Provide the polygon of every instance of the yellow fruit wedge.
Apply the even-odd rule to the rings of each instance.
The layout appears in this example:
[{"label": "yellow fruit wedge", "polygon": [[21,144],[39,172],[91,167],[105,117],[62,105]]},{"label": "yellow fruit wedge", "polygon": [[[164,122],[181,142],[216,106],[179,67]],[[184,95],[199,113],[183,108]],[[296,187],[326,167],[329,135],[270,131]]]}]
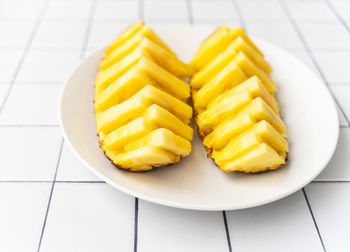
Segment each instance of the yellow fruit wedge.
[{"label": "yellow fruit wedge", "polygon": [[200,88],[211,79],[218,73],[234,59],[236,55],[236,53],[232,45],[230,46],[229,46],[222,52],[211,61],[204,67],[199,71],[193,75],[190,81],[190,84],[192,88],[198,89]]},{"label": "yellow fruit wedge", "polygon": [[233,28],[232,28],[231,32],[231,36],[235,39],[239,37],[242,37],[256,52],[262,56],[264,56],[262,52],[260,50],[253,42],[248,36],[242,28],[242,27],[238,26],[238,25]]},{"label": "yellow fruit wedge", "polygon": [[191,151],[191,143],[187,140],[175,134],[171,131],[167,129],[163,128],[158,129],[154,130],[148,134],[143,137],[131,142],[124,147],[124,151],[128,152],[145,146],[150,146],[157,147],[175,154],[177,155],[184,156],[188,155]]},{"label": "yellow fruit wedge", "polygon": [[166,128],[170,130],[176,134],[186,139],[187,140],[192,140],[193,136],[193,129],[188,125],[183,122],[177,117],[171,113],[167,110],[155,104],[153,104],[146,111],[144,116],[151,122],[155,124],[154,127],[159,128]]},{"label": "yellow fruit wedge", "polygon": [[190,89],[189,85],[179,78],[170,73],[154,62],[147,57],[143,57],[138,64],[139,69],[143,71],[154,81],[160,86],[165,89],[169,91],[170,94],[176,97],[181,100],[187,99],[190,95]]},{"label": "yellow fruit wedge", "polygon": [[264,58],[261,54],[258,53],[240,36],[236,38],[232,44],[232,45],[234,49],[237,53],[241,51],[246,55],[259,67],[268,74],[272,73],[272,69],[270,65]]},{"label": "yellow fruit wedge", "polygon": [[226,27],[225,26],[221,26],[217,31],[204,42],[203,43],[202,48],[198,50],[196,54],[190,64],[191,67],[197,71],[201,69],[212,60],[221,52],[225,49],[232,40],[231,33],[230,35],[230,30]]},{"label": "yellow fruit wedge", "polygon": [[207,107],[209,109],[219,103],[223,100],[227,98],[231,97],[235,94],[236,94],[245,90],[249,91],[249,92],[253,98],[260,97],[277,113],[279,113],[279,107],[277,102],[272,94],[270,94],[266,88],[257,76],[253,76],[248,79],[237,86],[227,91],[216,98],[209,103]]},{"label": "yellow fruit wedge", "polygon": [[253,100],[253,98],[247,90],[243,91],[221,101],[221,102],[199,114],[198,113],[197,119],[197,123],[199,127],[201,132],[205,135],[209,132],[218,124],[222,121],[231,116],[236,114]]},{"label": "yellow fruit wedge", "polygon": [[253,148],[249,151],[243,155],[219,167],[219,168],[227,172],[237,171],[247,173],[256,173],[271,170],[277,169],[282,166],[286,163],[285,158],[287,157],[279,155],[273,148],[263,143]]},{"label": "yellow fruit wedge", "polygon": [[128,99],[145,86],[148,85],[155,85],[151,79],[142,71],[135,66],[101,92],[96,94],[95,99],[95,111],[101,112]]},{"label": "yellow fruit wedge", "polygon": [[221,165],[234,159],[242,155],[259,144],[264,143],[268,145],[281,155],[288,151],[288,145],[286,141],[283,136],[272,127],[267,121],[261,121],[249,129],[248,129],[234,138],[221,150],[217,151],[213,150],[212,156],[217,164]]},{"label": "yellow fruit wedge", "polygon": [[121,46],[125,44],[132,44],[134,37],[140,36],[149,38],[151,40],[175,56],[176,56],[174,52],[154,33],[152,29],[151,29],[146,25],[142,22],[138,22],[132,26],[123,33],[106,49],[105,54],[106,57],[117,49]]},{"label": "yellow fruit wedge", "polygon": [[239,52],[235,58],[236,63],[243,71],[248,77],[255,76],[255,75],[259,77],[259,78],[264,84],[271,94],[277,90],[276,85],[272,79],[262,70],[257,66],[241,51],[242,52]]},{"label": "yellow fruit wedge", "polygon": [[237,85],[247,79],[245,75],[236,64],[233,60],[231,63],[227,65],[224,69],[216,75],[207,83],[193,96],[194,106],[201,107],[205,108],[209,102],[228,89],[229,89]]},{"label": "yellow fruit wedge", "polygon": [[154,167],[164,166],[175,163],[179,161],[181,157],[157,147],[149,146],[146,146],[139,148],[129,152],[121,152],[123,153],[112,151],[105,151],[108,156],[117,167],[121,169],[125,169],[131,171],[141,171],[150,170]]}]

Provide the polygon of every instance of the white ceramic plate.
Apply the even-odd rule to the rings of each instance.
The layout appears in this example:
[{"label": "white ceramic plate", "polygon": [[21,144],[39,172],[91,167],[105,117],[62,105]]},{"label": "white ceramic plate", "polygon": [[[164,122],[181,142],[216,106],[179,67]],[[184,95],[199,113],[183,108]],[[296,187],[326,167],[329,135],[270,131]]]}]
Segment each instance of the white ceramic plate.
[{"label": "white ceramic plate", "polygon": [[[219,170],[207,156],[201,142],[195,133],[192,153],[178,164],[144,173],[134,173],[118,170],[107,160],[98,146],[93,109],[93,84],[100,59],[103,53],[102,49],[94,53],[80,64],[71,75],[65,85],[61,100],[60,112],[61,124],[65,138],[81,161],[92,171],[112,186],[126,193],[145,200],[168,206],[190,209],[205,210],[229,210],[246,208],[265,204],[282,198],[289,195],[311,182],[325,168],[333,153],[337,143],[339,127],[337,113],[333,100],[323,82],[303,64],[288,53],[269,43],[254,39],[274,69],[272,77],[276,82],[278,87],[277,98],[280,104],[281,114],[287,126],[289,137],[290,150],[288,165],[276,171],[253,175],[234,173],[229,174]],[[203,39],[213,31],[209,28],[175,27],[177,28],[156,29],[156,31],[182,59],[188,62]]]}]

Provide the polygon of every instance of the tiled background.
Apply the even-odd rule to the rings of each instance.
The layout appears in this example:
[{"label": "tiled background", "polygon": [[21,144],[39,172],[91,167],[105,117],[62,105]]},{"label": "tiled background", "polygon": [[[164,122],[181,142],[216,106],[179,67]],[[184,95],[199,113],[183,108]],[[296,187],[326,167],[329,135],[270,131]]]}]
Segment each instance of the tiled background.
[{"label": "tiled background", "polygon": [[[185,0],[118,0],[0,0],[0,197],[0,251],[196,251],[350,251],[350,127],[350,0],[344,0]],[[325,83],[333,95],[339,108],[340,122],[340,139],[335,155],[323,173],[307,187],[278,202],[248,210],[217,212],[201,212],[180,210],[156,205],[130,197],[112,188],[93,175],[78,161],[64,142],[58,126],[57,114],[58,100],[64,79],[75,64],[88,53],[109,42],[128,25],[141,18],[153,26],[185,24],[194,25],[241,24],[250,34],[272,42],[287,50],[313,69]]]}]

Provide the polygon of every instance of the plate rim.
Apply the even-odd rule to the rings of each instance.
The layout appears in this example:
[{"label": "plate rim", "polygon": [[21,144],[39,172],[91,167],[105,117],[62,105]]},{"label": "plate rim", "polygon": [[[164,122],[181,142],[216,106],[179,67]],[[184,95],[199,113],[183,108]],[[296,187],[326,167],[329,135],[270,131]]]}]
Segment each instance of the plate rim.
[{"label": "plate rim", "polygon": [[91,172],[114,188],[131,196],[157,204],[177,208],[190,210],[209,211],[238,210],[251,208],[263,205],[277,201],[291,195],[304,187],[313,181],[327,166],[335,152],[339,137],[339,116],[336,108],[336,104],[331,92],[327,87],[325,82],[310,69],[311,68],[290,53],[278,46],[270,42],[251,36],[256,42],[266,44],[273,47],[283,53],[287,54],[309,71],[313,76],[319,80],[320,84],[323,83],[322,87],[332,103],[335,112],[336,118],[335,122],[337,125],[335,134],[337,134],[332,143],[331,149],[323,167],[306,181],[296,186],[291,190],[287,190],[287,191],[274,197],[263,200],[257,201],[253,203],[236,206],[228,204],[219,206],[198,204],[180,203],[146,195],[140,192],[134,191],[123,186],[114,181],[113,181],[93,167],[82,157],[71,142],[66,131],[63,116],[63,100],[70,80],[73,74],[79,69],[81,65],[88,61],[97,54],[101,53],[106,47],[102,47],[89,53],[86,57],[75,64],[65,81],[59,99],[59,123],[61,131],[66,142],[75,155]]}]

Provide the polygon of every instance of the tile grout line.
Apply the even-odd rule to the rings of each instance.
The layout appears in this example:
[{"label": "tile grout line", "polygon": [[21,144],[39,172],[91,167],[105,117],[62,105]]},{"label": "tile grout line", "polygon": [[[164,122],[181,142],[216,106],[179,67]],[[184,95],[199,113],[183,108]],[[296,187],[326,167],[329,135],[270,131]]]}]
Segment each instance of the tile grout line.
[{"label": "tile grout line", "polygon": [[60,162],[61,159],[64,142],[64,138],[62,137],[59,153],[58,159],[57,161],[56,168],[53,181],[52,184],[49,197],[48,204],[47,206],[43,224],[42,228],[39,242],[37,252],[39,252],[41,247],[43,237],[45,230],[46,225],[49,211],[53,194],[54,189],[57,175],[58,169]]},{"label": "tile grout line", "polygon": [[12,80],[10,81],[10,85],[8,88],[4,98],[1,104],[0,105],[0,115],[15,84],[15,82],[19,74],[21,68],[28,53],[33,41],[36,34],[43,19],[48,6],[48,4],[50,0],[45,0],[42,5],[39,13],[31,32],[27,42],[25,46],[22,50],[22,55],[14,72]]},{"label": "tile grout line", "polygon": [[246,24],[243,17],[239,4],[237,1],[238,0],[232,0],[232,2],[236,10],[239,21],[241,25],[244,30],[247,30]]},{"label": "tile grout line", "polygon": [[194,24],[193,10],[192,1],[190,0],[188,0],[186,1],[187,11],[189,23],[192,27]]},{"label": "tile grout line", "polygon": [[138,215],[139,203],[139,199],[137,198],[135,198],[135,204],[134,221],[134,252],[137,252],[138,238]]},{"label": "tile grout line", "polygon": [[138,3],[139,9],[139,14],[138,12],[139,18],[139,19],[144,20],[144,4],[143,0],[140,0],[138,1],[139,5]]},{"label": "tile grout line", "polygon": [[327,180],[329,181],[325,180],[316,180],[311,182],[312,183],[350,183],[350,181],[348,180]]},{"label": "tile grout line", "polygon": [[53,124],[0,124],[0,128],[13,127],[36,127],[40,128],[41,127],[50,127],[55,128],[59,127],[59,125]]},{"label": "tile grout line", "polygon": [[323,251],[327,252],[326,251],[326,249],[321,235],[315,218],[310,204],[306,193],[304,188],[302,188],[302,191],[304,195],[308,208],[313,220],[314,225],[317,231],[321,244],[323,248]]},{"label": "tile grout line", "polygon": [[[0,183],[51,183],[54,181],[52,180],[0,180]],[[101,183],[105,184],[106,183],[105,181],[93,180],[89,181],[79,180],[55,180],[55,183]]]},{"label": "tile grout line", "polygon": [[310,58],[318,71],[322,79],[326,85],[325,85],[333,98],[340,111],[345,119],[348,126],[350,126],[350,121],[340,104],[336,97],[333,93],[327,80],[318,63],[312,53],[310,48],[309,47],[298,26],[288,9],[284,2],[284,0],[279,0],[279,2],[282,7],[285,11],[288,18],[299,37]]},{"label": "tile grout line", "polygon": [[227,221],[226,212],[226,211],[222,211],[223,217],[224,222],[225,230],[227,241],[229,252],[232,252],[232,248],[231,243],[229,229]]},{"label": "tile grout line", "polygon": [[350,29],[346,22],[344,20],[338,12],[334,7],[328,0],[324,0],[324,1],[328,7],[338,19],[349,33],[350,33]]}]

